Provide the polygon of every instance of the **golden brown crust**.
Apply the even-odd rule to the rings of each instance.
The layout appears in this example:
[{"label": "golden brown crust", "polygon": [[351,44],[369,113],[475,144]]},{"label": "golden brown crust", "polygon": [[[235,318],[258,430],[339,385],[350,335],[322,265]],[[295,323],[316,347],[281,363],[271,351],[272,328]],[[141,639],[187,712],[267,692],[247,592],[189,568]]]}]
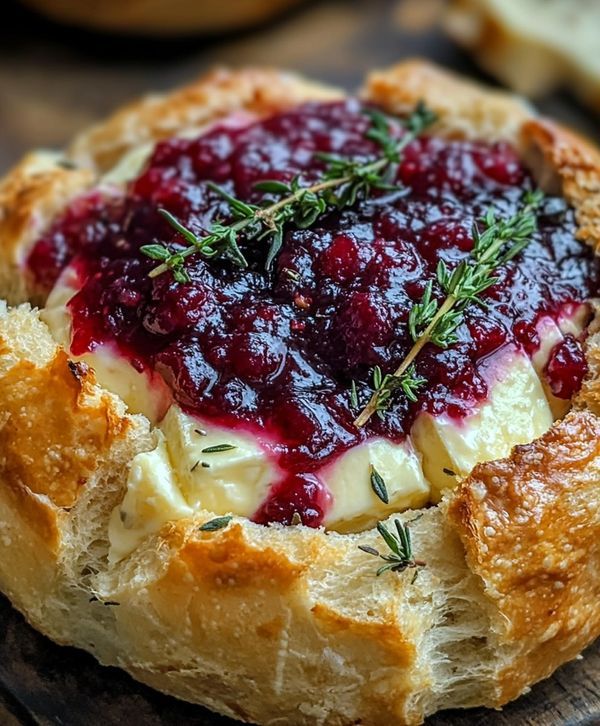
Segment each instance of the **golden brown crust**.
[{"label": "golden brown crust", "polygon": [[89,170],[71,168],[61,155],[47,152],[31,152],[0,182],[0,287],[3,297],[14,303],[22,302],[26,299],[25,282],[20,268],[27,250],[45,230],[53,218],[64,209],[69,202],[92,184],[95,175]]},{"label": "golden brown crust", "polygon": [[530,444],[516,447],[509,459],[479,465],[453,498],[449,511],[464,544],[470,569],[482,578],[487,594],[503,617],[503,629],[498,635],[500,645],[518,643],[520,652],[501,675],[499,702],[516,697],[531,682],[548,675],[559,665],[584,649],[600,632],[600,580],[597,575],[600,567],[600,419],[588,412],[571,413],[540,439]]},{"label": "golden brown crust", "polygon": [[126,420],[113,414],[108,399],[90,395],[95,384],[93,373],[86,370],[84,365],[70,362],[64,351],[58,351],[55,357],[43,368],[29,361],[23,361],[14,366],[0,381],[0,399],[2,403],[2,427],[0,431],[0,449],[3,455],[2,468],[2,480],[8,486],[17,490],[25,481],[30,491],[48,498],[56,507],[71,508],[77,500],[79,491],[85,484],[96,467],[98,453],[110,447],[112,439],[123,435]]},{"label": "golden brown crust", "polygon": [[198,81],[164,96],[148,96],[125,107],[108,119],[79,136],[70,147],[70,157],[82,166],[92,166],[102,171],[109,170],[129,149],[180,133],[184,130],[200,129],[213,121],[237,112],[251,113],[260,116],[307,101],[340,97],[342,92],[319,84],[306,81],[297,76],[276,70],[246,69],[236,71],[217,69],[201,77]]},{"label": "golden brown crust", "polygon": [[[215,515],[203,511],[196,520],[170,523],[123,562],[111,566],[106,559],[106,528],[112,507],[122,497],[127,465],[135,453],[150,445],[148,435],[133,440],[138,424],[101,393],[85,372],[65,369],[65,357],[48,344],[43,360],[36,359],[36,342],[45,328],[30,315],[0,309],[0,409],[9,412],[0,434],[0,451],[8,454],[0,471],[0,524],[12,527],[10,541],[0,537],[0,585],[40,628],[57,638],[91,649],[105,662],[121,665],[142,681],[238,718],[267,724],[277,718],[300,724],[412,724],[441,707],[481,705],[500,706],[575,654],[599,633],[598,498],[600,421],[590,411],[575,412],[538,441],[515,450],[509,459],[479,466],[454,497],[411,524],[415,550],[427,563],[415,579],[412,571],[374,576],[374,560],[356,546],[378,544],[376,532],[342,535],[299,527],[260,527],[240,518],[216,533],[199,532],[197,525]],[[485,139],[508,139],[529,155],[535,148],[544,165],[576,208],[583,238],[596,242],[597,206],[589,202],[596,154],[581,139],[537,119],[529,108],[508,95],[488,92],[415,60],[371,76],[362,95],[392,111],[404,112],[423,98],[441,117],[434,132]],[[70,151],[79,164],[92,164],[96,175],[137,145],[204,125],[238,110],[261,114],[310,98],[331,97],[331,92],[273,71],[218,72],[173,95],[132,105],[78,139]],[[65,487],[44,480],[40,463],[58,441]],[[9,563],[19,555],[27,572],[43,561],[43,586],[15,573]],[[34,605],[41,592],[56,599],[56,608],[41,612]],[[45,536],[28,543],[20,533],[38,523]],[[42,435],[35,441],[19,407],[30,412]],[[90,593],[120,605],[104,609],[88,602]],[[42,503],[47,520],[29,504],[29,499]],[[71,592],[79,592],[82,598],[71,604]]]},{"label": "golden brown crust", "polygon": [[[415,642],[416,624],[412,622],[407,597],[412,577],[390,579],[383,589],[373,587],[373,562],[358,550],[353,538],[300,527],[265,529],[240,519],[223,531],[202,534],[188,521],[169,525],[158,539],[165,550],[158,572],[152,564],[121,576],[119,584],[109,575],[102,580],[102,597],[121,603],[115,614],[121,636],[132,645],[126,656],[128,669],[139,679],[182,696],[182,687],[189,686],[185,698],[214,705],[231,716],[266,724],[276,715],[290,723],[372,724],[419,723],[419,715],[411,701],[413,690],[428,687],[427,663],[420,665]],[[184,668],[196,677],[184,686],[176,674]],[[157,629],[166,634],[161,641],[141,636]],[[145,556],[157,558],[157,545],[150,542]],[[347,588],[342,591],[336,584],[342,570]],[[289,688],[290,681],[302,682],[302,688]],[[374,544],[376,536],[372,532],[363,537]],[[252,679],[252,689],[244,687],[244,679]],[[165,671],[172,674],[172,680],[164,679]],[[378,687],[372,687],[377,673]]]},{"label": "golden brown crust", "polygon": [[414,59],[403,62],[389,69],[374,72],[369,75],[362,93],[368,99],[395,113],[406,114],[412,110],[419,101],[423,101],[438,115],[439,121],[431,133],[441,133],[451,136],[486,139],[492,141],[500,139],[516,141],[522,124],[532,117],[533,110],[520,99],[510,94],[485,88],[420,59]]},{"label": "golden brown crust", "polygon": [[575,397],[573,401],[573,405],[575,409],[587,409],[600,416],[600,333],[598,329],[600,322],[598,315],[598,302],[595,303],[596,311],[595,318],[590,325],[591,333],[585,343],[585,353],[588,366],[588,373],[585,378],[579,392]]},{"label": "golden brown crust", "polygon": [[536,119],[524,124],[522,132],[527,157],[534,168],[538,168],[540,155],[543,161],[543,169],[547,171],[548,177],[543,180],[548,186],[552,186],[552,175],[558,177],[559,189],[576,211],[579,238],[593,245],[596,249],[600,249],[600,151],[589,141],[571,131],[549,121]]}]

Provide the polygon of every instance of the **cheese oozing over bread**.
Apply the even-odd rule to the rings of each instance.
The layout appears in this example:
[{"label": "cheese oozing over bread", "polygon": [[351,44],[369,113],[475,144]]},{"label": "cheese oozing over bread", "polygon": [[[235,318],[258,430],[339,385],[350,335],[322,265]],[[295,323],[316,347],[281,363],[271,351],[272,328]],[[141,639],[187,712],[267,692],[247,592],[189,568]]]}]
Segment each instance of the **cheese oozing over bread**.
[{"label": "cheese oozing over bread", "polygon": [[[429,501],[437,501],[478,463],[508,455],[513,446],[533,440],[548,429],[554,418],[537,371],[542,371],[551,349],[566,332],[580,331],[584,317],[579,308],[557,325],[549,317],[539,325],[544,342],[532,360],[517,349],[505,348],[491,356],[483,372],[491,392],[486,400],[474,405],[472,414],[459,420],[446,414],[435,416],[425,412],[419,414],[406,441],[399,443],[376,437],[348,450],[317,472],[331,494],[331,506],[325,517],[323,526],[340,531],[357,531],[372,525],[392,512],[421,507]],[[136,456],[131,466],[124,499],[114,512],[110,524],[111,559],[118,561],[169,521],[186,518],[201,510],[251,517],[282,474],[256,434],[223,428],[185,413],[172,399],[165,383],[157,374],[140,373],[112,347],[104,344],[81,358],[93,368],[100,384],[120,396],[132,411],[143,413],[157,426],[157,444],[154,450]],[[42,315],[57,341],[69,348],[71,340],[71,321],[67,304],[77,289],[77,275],[67,267],[48,299]],[[383,502],[370,485],[373,467],[386,482],[388,502]]]},{"label": "cheese oozing over bread", "polygon": [[[459,418],[448,413],[419,412],[405,437],[402,428],[396,441],[375,435],[327,459],[320,468],[307,472],[323,484],[327,502],[321,522],[326,528],[348,533],[370,527],[394,512],[417,508],[440,500],[445,490],[451,488],[478,463],[508,455],[513,446],[534,440],[549,428],[554,418],[564,414],[569,403],[555,397],[543,375],[552,350],[568,335],[580,336],[588,314],[586,305],[574,305],[559,316],[540,317],[536,329],[542,344],[531,357],[513,344],[504,344],[478,364],[478,373],[488,386],[486,399],[467,402],[468,413]],[[113,342],[96,342],[79,358],[93,368],[99,384],[121,397],[132,413],[143,413],[156,428],[156,447],[133,459],[122,503],[113,511],[110,524],[110,557],[114,562],[127,556],[146,538],[158,532],[166,523],[205,512],[253,517],[288,473],[278,463],[276,435],[246,426],[229,427],[202,416],[201,407],[192,415],[175,403],[173,393],[161,375],[150,368],[138,370]],[[70,352],[72,344],[72,319],[68,303],[82,286],[76,263],[65,267],[49,296],[42,315],[57,341]],[[146,168],[154,146],[145,144],[128,153],[101,180],[100,191],[121,193]],[[249,114],[234,114],[219,126],[241,129],[253,119]],[[335,255],[351,255],[352,238],[348,244],[338,238]],[[385,491],[377,490],[376,477],[385,482]],[[319,263],[336,267],[331,260]]]}]

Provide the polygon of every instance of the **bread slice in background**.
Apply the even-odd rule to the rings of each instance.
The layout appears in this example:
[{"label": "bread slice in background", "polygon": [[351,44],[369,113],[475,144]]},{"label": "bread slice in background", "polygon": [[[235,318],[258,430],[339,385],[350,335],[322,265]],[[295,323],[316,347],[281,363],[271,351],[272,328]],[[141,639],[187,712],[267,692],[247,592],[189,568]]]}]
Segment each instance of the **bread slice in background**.
[{"label": "bread slice in background", "polygon": [[570,90],[584,103],[600,112],[600,3],[595,0],[450,0],[444,24],[450,36],[473,54],[482,67],[505,84],[522,94],[538,97],[559,88]]}]

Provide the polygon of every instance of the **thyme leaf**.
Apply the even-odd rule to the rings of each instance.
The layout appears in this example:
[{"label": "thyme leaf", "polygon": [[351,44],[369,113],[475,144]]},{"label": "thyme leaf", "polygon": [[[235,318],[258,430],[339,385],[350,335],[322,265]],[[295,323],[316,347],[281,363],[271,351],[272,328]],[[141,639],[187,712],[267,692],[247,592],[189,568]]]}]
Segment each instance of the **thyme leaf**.
[{"label": "thyme leaf", "polygon": [[232,450],[237,448],[236,446],[228,443],[222,443],[224,444],[219,444],[207,447],[201,450],[202,453],[218,453]]},{"label": "thyme leaf", "polygon": [[207,185],[227,202],[233,221],[227,225],[216,221],[205,235],[198,236],[164,208],[158,210],[167,223],[179,234],[186,244],[185,248],[172,251],[168,246],[156,243],[141,247],[142,254],[161,263],[150,271],[149,276],[156,277],[170,270],[176,282],[184,283],[190,280],[184,264],[190,256],[198,254],[206,258],[224,257],[243,269],[249,265],[239,247],[239,235],[243,232],[246,239],[266,240],[270,243],[264,267],[269,271],[282,245],[285,225],[292,223],[299,228],[309,227],[330,208],[340,209],[352,205],[360,198],[367,198],[374,189],[391,189],[396,164],[400,161],[402,150],[435,121],[436,117],[424,104],[420,103],[404,122],[405,133],[399,138],[393,133],[388,117],[373,108],[365,110],[371,122],[364,135],[379,147],[381,154],[375,159],[366,163],[353,159],[330,154],[316,154],[317,158],[325,163],[321,178],[311,185],[303,185],[301,177],[297,176],[288,183],[277,180],[264,180],[255,185],[255,189],[276,197],[274,201],[260,205],[250,204],[238,199],[222,188],[212,183]]},{"label": "thyme leaf", "polygon": [[416,401],[417,392],[426,381],[416,375],[414,365],[419,354],[427,342],[441,348],[446,348],[458,341],[456,332],[463,320],[464,310],[471,304],[486,305],[480,296],[498,280],[493,271],[511,260],[526,247],[537,227],[536,211],[543,201],[543,193],[539,190],[526,192],[523,198],[523,206],[517,213],[506,219],[498,218],[494,210],[489,210],[481,224],[475,224],[473,230],[474,245],[469,257],[461,262],[452,270],[441,260],[436,271],[436,282],[446,297],[441,303],[433,297],[433,280],[427,283],[420,301],[412,306],[408,318],[408,329],[414,343],[402,362],[394,372],[385,376],[376,368],[373,375],[374,389],[371,398],[354,422],[357,427],[363,427],[374,413],[381,416],[389,407],[394,391],[401,389],[410,401]]},{"label": "thyme leaf", "polygon": [[223,516],[212,519],[206,522],[199,527],[199,531],[208,532],[216,531],[224,528],[228,526],[231,521],[233,517],[231,516]]},{"label": "thyme leaf", "polygon": [[378,522],[377,527],[378,532],[390,551],[382,554],[375,548],[368,545],[359,545],[359,549],[366,553],[379,558],[385,562],[376,572],[377,577],[387,571],[400,572],[410,568],[416,568],[425,566],[425,562],[414,558],[410,533],[408,523],[404,524],[398,519],[394,519],[396,532],[390,531],[382,522]]},{"label": "thyme leaf", "polygon": [[373,491],[380,500],[385,504],[389,504],[389,497],[386,485],[384,480],[374,466],[371,463],[370,468],[370,480]]}]

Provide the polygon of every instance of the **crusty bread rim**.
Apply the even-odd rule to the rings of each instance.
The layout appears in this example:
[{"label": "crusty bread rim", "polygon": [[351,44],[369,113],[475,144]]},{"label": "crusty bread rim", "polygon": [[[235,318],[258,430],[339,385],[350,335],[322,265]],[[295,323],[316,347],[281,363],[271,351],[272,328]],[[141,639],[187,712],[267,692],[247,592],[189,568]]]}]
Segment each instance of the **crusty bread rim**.
[{"label": "crusty bread rim", "polygon": [[[122,563],[107,566],[107,517],[123,495],[128,465],[135,453],[153,448],[153,433],[144,417],[128,415],[119,399],[97,387],[92,372],[69,361],[27,305],[0,311],[0,586],[35,626],[59,642],[75,644],[157,688],[242,720],[267,724],[415,724],[439,708],[503,705],[583,649],[600,634],[600,487],[600,434],[597,336],[589,338],[590,376],[576,402],[576,409],[538,440],[515,448],[509,459],[480,465],[440,506],[427,509],[411,526],[415,550],[427,563],[415,579],[412,572],[374,577],[373,561],[356,546],[376,543],[375,532],[341,535],[302,527],[261,527],[239,517],[218,533],[200,532],[197,525],[215,515],[209,512],[167,525]],[[57,164],[31,155],[0,184],[0,289],[16,304],[28,297],[18,266],[28,247],[59,210],[130,149],[244,109],[259,115],[307,100],[338,97],[339,93],[275,71],[215,71],[188,88],[133,104],[78,138]],[[535,115],[529,107],[505,94],[484,90],[416,60],[370,75],[361,94],[394,113],[406,113],[421,98],[440,116],[434,134],[511,141],[533,167],[540,182],[561,192],[575,208],[581,239],[596,247],[600,240],[600,155],[588,142]]]}]

